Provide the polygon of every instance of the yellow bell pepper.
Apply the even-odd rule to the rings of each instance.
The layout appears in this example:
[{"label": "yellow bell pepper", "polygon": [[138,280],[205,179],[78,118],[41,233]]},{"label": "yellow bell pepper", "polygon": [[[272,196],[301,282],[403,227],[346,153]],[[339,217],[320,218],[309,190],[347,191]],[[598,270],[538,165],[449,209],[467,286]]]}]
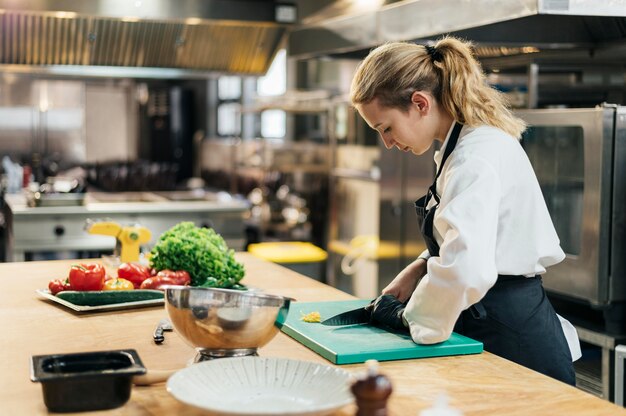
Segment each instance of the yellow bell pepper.
[{"label": "yellow bell pepper", "polygon": [[120,278],[114,278],[105,281],[104,285],[103,290],[133,290],[134,286],[132,282],[126,279]]}]

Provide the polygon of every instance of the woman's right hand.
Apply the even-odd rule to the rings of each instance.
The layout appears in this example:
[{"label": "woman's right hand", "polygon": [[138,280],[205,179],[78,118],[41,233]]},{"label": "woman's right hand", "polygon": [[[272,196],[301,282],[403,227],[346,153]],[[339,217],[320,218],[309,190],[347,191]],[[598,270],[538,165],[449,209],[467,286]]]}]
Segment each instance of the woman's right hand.
[{"label": "woman's right hand", "polygon": [[416,287],[419,281],[419,279],[425,275],[427,270],[426,264],[426,260],[419,258],[403,269],[393,280],[393,281],[382,290],[382,295],[392,295],[394,296],[403,303],[408,301]]}]

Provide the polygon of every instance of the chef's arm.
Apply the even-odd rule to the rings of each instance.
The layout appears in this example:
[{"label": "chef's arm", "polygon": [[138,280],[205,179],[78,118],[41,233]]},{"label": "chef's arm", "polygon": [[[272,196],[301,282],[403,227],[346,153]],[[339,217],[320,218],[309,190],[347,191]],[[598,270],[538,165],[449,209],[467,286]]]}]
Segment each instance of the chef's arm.
[{"label": "chef's arm", "polygon": [[434,221],[434,225],[443,240],[440,244],[439,255],[429,258],[427,266],[427,274],[421,279],[413,292],[404,312],[403,317],[409,325],[412,338],[416,343],[429,344],[441,342],[448,339],[461,312],[480,300],[497,280],[496,253],[496,240],[499,214],[498,209],[501,196],[499,178],[492,166],[479,158],[463,160],[461,166],[452,164],[444,174],[447,181]]},{"label": "chef's arm", "polygon": [[421,256],[419,257],[403,269],[382,291],[382,295],[392,295],[397,298],[400,302],[405,303],[411,296],[421,278],[426,274],[427,266],[426,259]]},{"label": "chef's arm", "polygon": [[418,256],[418,260],[421,259],[423,259],[426,263],[431,256],[431,255],[428,249],[426,249]]}]

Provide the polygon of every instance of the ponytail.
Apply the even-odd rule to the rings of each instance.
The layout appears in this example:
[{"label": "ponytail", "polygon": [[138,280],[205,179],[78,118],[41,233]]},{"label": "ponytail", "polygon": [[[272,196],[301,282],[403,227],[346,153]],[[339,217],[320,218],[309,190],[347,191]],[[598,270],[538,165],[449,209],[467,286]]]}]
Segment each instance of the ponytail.
[{"label": "ponytail", "polygon": [[473,57],[470,44],[453,37],[444,37],[433,46],[427,48],[421,45],[399,42],[385,44],[373,50],[358,67],[352,82],[350,96],[353,105],[369,103],[377,97],[383,106],[406,110],[411,102],[411,96],[414,91],[427,91],[431,93],[446,112],[459,122],[472,127],[487,125],[499,128],[514,137],[519,138],[526,127],[522,120],[514,116],[507,106],[505,97],[489,85],[478,61]]}]

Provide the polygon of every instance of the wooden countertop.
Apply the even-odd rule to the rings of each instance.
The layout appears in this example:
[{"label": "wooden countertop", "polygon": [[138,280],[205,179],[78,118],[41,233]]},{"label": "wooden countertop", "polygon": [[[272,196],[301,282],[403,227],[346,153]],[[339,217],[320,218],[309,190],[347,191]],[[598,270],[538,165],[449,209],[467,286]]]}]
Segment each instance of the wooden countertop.
[{"label": "wooden countertop", "polygon": [[[47,287],[48,280],[65,276],[72,261],[41,262],[0,264],[0,316],[2,320],[0,343],[3,364],[0,376],[0,414],[15,415],[47,414],[39,383],[32,383],[29,378],[29,361],[31,355],[130,348],[136,349],[147,368],[155,370],[183,368],[196,352],[184,343],[175,332],[168,332],[162,346],[152,342],[152,332],[157,322],[166,315],[164,308],[160,307],[113,312],[78,314],[37,296],[35,289]],[[579,390],[485,352],[478,355],[381,362],[381,371],[392,379],[394,391],[388,404],[392,415],[416,415],[422,409],[430,406],[441,392],[446,392],[452,405],[462,410],[465,415],[626,415],[626,410]],[[300,301],[311,301],[351,299],[349,295],[284,268],[240,252],[237,257],[246,264],[247,273],[243,283],[265,289],[269,293],[291,296]],[[196,415],[205,414],[180,403],[167,393],[164,383],[147,387],[134,387],[130,401],[124,407],[96,414],[131,415]],[[325,359],[280,332],[268,345],[258,351],[261,356],[285,357],[329,364]],[[365,368],[363,364],[341,366],[351,372],[361,372]],[[354,405],[340,410],[339,415],[354,415]]]}]

